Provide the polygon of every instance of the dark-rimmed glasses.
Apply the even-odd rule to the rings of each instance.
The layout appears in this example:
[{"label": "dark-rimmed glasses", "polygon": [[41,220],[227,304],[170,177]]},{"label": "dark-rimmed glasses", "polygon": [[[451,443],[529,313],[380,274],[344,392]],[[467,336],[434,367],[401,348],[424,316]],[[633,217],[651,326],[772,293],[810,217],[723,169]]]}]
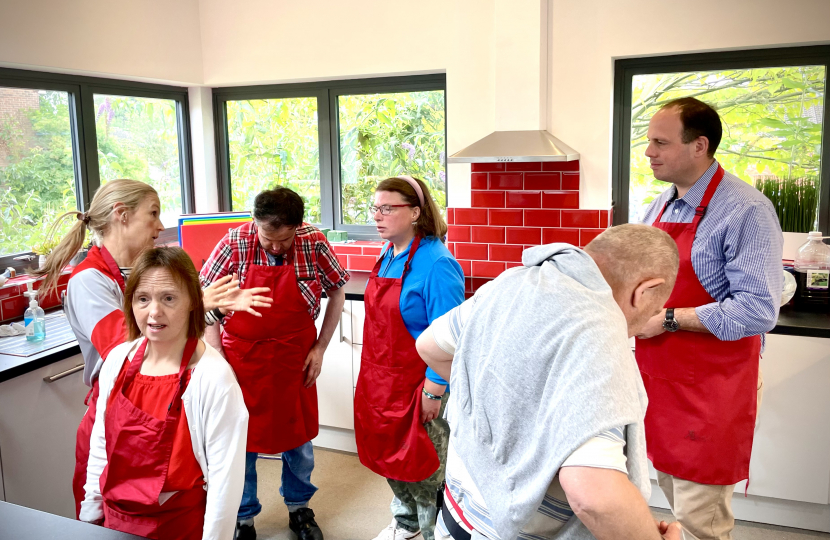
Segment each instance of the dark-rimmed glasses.
[{"label": "dark-rimmed glasses", "polygon": [[413,205],[403,204],[399,204],[395,205],[391,205],[371,206],[369,209],[373,216],[379,211],[383,215],[390,215],[393,208],[406,207],[410,207]]}]

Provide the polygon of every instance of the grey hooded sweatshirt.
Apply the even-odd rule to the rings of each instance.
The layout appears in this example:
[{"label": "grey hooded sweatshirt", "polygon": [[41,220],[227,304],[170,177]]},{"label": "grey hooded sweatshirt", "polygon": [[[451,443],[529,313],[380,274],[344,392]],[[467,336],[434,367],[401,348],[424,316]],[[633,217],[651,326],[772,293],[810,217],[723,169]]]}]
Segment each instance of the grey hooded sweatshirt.
[{"label": "grey hooded sweatshirt", "polygon": [[[643,421],[648,402],[639,371],[629,344],[626,321],[596,263],[584,252],[569,244],[550,244],[525,250],[522,267],[511,269],[480,290],[459,340],[452,367],[451,396],[447,408],[453,445],[482,495],[501,540],[514,540],[536,511],[563,461],[586,441],[607,430],[625,425],[628,477],[647,500],[650,494]],[[574,516],[556,538],[591,539],[594,535]]]}]

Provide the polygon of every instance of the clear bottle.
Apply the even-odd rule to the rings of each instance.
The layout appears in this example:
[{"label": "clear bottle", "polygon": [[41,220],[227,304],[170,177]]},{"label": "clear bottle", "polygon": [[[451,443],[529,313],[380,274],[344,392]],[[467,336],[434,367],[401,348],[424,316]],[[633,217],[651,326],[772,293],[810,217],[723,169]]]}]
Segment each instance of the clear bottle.
[{"label": "clear bottle", "polygon": [[821,232],[813,231],[808,234],[808,241],[799,248],[794,264],[798,285],[798,289],[795,296],[795,305],[797,309],[812,311],[830,311],[830,247],[823,242]]},{"label": "clear bottle", "polygon": [[27,341],[39,342],[45,340],[46,335],[45,330],[45,315],[44,311],[38,304],[37,299],[38,291],[32,289],[32,282],[27,282],[27,291],[23,294],[31,299],[29,305],[24,314],[24,323]]}]

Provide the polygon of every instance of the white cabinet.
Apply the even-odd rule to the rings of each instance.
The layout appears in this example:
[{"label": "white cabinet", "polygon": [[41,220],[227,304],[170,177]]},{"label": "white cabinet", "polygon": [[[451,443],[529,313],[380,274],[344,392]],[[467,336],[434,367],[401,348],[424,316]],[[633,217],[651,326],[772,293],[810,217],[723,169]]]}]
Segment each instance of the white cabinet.
[{"label": "white cabinet", "polygon": [[[353,353],[351,339],[351,307],[352,301],[347,300],[338,325],[325,352],[321,373],[316,382],[317,386],[319,417],[320,425],[349,430],[354,430],[353,403],[352,359]],[[322,326],[328,300],[323,298],[321,305],[321,312],[316,322],[318,334]]]},{"label": "white cabinet", "polygon": [[77,428],[86,409],[83,402],[88,390],[82,381],[82,370],[51,382],[45,382],[44,377],[58,375],[84,363],[81,355],[76,355],[4,382],[0,384],[0,460],[6,501],[15,504],[71,518],[75,517],[72,479],[75,463],[75,443]]},{"label": "white cabinet", "polygon": [[[827,419],[830,408],[830,339],[770,334],[766,336],[766,347],[761,363],[764,381],[763,399],[753,446],[748,494],[788,500],[826,505],[830,502],[830,423]],[[745,481],[736,486],[736,492],[743,492]]]}]

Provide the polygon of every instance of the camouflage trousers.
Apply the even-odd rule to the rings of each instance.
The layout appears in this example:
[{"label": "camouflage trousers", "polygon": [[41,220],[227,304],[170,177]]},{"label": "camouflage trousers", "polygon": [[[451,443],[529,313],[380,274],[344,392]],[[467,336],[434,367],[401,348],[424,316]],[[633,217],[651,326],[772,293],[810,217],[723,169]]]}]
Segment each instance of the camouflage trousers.
[{"label": "camouflage trousers", "polygon": [[438,470],[425,480],[418,482],[405,482],[387,479],[394,495],[391,505],[391,511],[399,526],[404,529],[413,532],[420,530],[424,540],[434,540],[434,530],[437,514],[436,499],[437,491],[444,480],[450,431],[449,425],[443,416],[450,392],[446,392],[442,399],[441,407],[438,417],[425,425],[428,434],[438,454],[440,464]]}]

